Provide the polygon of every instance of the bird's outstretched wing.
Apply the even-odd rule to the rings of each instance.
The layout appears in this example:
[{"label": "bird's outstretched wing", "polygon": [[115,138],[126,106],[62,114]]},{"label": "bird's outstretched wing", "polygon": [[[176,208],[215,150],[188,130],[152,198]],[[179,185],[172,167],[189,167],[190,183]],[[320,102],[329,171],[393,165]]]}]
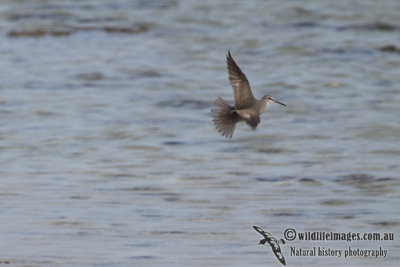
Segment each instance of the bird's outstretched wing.
[{"label": "bird's outstretched wing", "polygon": [[273,238],[271,234],[267,232],[264,231],[264,230],[257,226],[253,226],[254,229],[266,238],[270,239]]},{"label": "bird's outstretched wing", "polygon": [[230,83],[233,88],[235,107],[237,109],[243,109],[249,107],[255,100],[253,95],[248,81],[245,75],[238,66],[232,57],[230,51],[228,51],[227,60],[227,64],[229,76]]},{"label": "bird's outstretched wing", "polygon": [[273,251],[278,260],[284,265],[286,265],[286,262],[284,257],[282,253],[279,245],[276,239],[274,238],[272,241],[268,242],[272,248]]}]

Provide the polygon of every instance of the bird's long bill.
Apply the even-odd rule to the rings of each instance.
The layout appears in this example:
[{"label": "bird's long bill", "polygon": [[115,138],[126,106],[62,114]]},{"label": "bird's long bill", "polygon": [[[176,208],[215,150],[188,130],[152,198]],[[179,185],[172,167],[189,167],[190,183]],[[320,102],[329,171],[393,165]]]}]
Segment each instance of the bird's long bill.
[{"label": "bird's long bill", "polygon": [[273,102],[280,104],[284,106],[285,106],[287,105],[279,101],[274,99]]}]

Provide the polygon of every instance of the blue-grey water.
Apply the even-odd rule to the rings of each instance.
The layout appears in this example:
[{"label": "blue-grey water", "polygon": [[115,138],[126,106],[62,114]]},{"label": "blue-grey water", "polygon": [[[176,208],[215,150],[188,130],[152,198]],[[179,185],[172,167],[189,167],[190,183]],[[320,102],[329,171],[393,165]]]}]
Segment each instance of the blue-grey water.
[{"label": "blue-grey water", "polygon": [[[16,266],[280,266],[270,247],[256,245],[261,237],[251,226],[258,225],[279,239],[287,227],[302,231],[395,233],[395,241],[321,242],[292,241],[280,246],[288,266],[397,266],[400,259],[400,193],[400,1],[316,1],[221,1],[144,1],[140,0],[94,1],[6,0],[0,4],[0,263]],[[287,108],[271,103],[255,132],[244,124],[239,124],[232,140],[226,140],[214,129],[210,115],[213,100],[219,95],[232,102],[232,91],[227,78],[225,58],[228,49],[246,74],[257,98],[267,93],[287,104]],[[291,247],[308,248],[313,246],[343,249],[386,249],[389,254],[385,258],[363,257],[313,257],[291,255]]]}]

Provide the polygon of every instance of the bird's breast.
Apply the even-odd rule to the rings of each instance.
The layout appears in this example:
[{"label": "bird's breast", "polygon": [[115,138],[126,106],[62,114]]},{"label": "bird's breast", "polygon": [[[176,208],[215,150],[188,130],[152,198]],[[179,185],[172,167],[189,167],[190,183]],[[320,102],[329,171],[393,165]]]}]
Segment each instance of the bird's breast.
[{"label": "bird's breast", "polygon": [[269,103],[268,102],[266,103],[262,103],[259,108],[259,115],[260,115],[266,111],[264,110],[266,110]]}]

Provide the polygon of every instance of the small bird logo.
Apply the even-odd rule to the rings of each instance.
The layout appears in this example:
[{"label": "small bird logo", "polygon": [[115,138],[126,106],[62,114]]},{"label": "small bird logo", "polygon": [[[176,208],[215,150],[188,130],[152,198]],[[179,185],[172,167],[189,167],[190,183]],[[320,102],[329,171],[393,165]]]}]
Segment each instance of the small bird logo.
[{"label": "small bird logo", "polygon": [[286,262],[284,257],[281,251],[279,244],[285,244],[286,242],[282,239],[278,240],[275,238],[269,233],[264,231],[264,230],[257,226],[253,226],[254,229],[259,233],[265,237],[259,241],[259,244],[265,245],[263,244],[268,243],[272,248],[272,250],[279,261],[284,265],[286,265]]}]

